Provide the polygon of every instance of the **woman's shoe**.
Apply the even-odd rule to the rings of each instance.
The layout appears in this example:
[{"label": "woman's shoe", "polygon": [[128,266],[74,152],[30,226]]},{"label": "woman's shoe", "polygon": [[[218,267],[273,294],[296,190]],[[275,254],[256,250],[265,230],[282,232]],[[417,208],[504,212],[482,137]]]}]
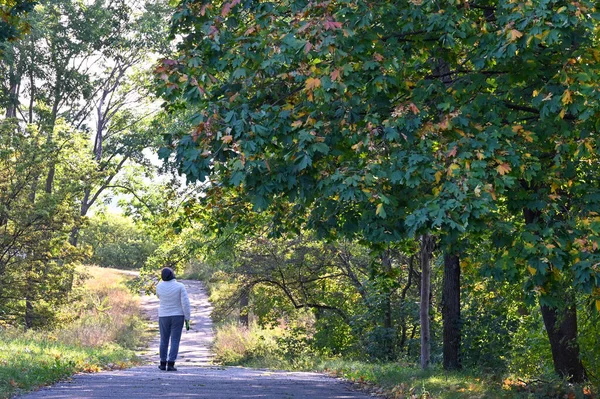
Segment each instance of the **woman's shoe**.
[{"label": "woman's shoe", "polygon": [[165,361],[160,361],[160,365],[158,367],[159,369],[164,371],[165,369],[166,371],[167,366],[167,362]]},{"label": "woman's shoe", "polygon": [[174,365],[175,364],[174,360],[173,362],[169,361],[168,363],[167,361],[167,366],[166,371],[177,371],[177,370]]}]

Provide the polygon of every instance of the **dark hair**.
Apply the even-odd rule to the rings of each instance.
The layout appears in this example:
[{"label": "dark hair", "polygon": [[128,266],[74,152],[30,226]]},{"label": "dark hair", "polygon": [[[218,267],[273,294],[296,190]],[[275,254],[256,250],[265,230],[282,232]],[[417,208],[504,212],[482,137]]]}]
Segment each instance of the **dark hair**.
[{"label": "dark hair", "polygon": [[161,277],[163,281],[169,281],[175,278],[175,275],[172,269],[168,267],[166,267],[162,269],[161,273]]}]

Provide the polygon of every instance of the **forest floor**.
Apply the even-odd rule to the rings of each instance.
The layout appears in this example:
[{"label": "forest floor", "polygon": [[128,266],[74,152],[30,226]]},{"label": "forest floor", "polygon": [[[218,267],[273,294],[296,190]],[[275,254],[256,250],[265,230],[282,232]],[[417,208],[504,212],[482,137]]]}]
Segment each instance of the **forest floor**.
[{"label": "forest floor", "polygon": [[[213,337],[212,321],[209,316],[211,309],[205,290],[200,282],[181,280],[187,287],[192,305],[192,328],[183,334],[177,366],[178,372],[165,372],[157,369],[158,352],[158,331],[147,350],[141,354],[148,362],[141,366],[128,369],[90,374],[78,374],[67,380],[19,397],[25,399],[49,398],[56,399],[79,398],[146,398],[181,397],[213,399],[247,398],[279,399],[283,398],[306,399],[311,398],[334,399],[364,399],[373,397],[369,394],[351,390],[351,385],[344,380],[317,373],[272,371],[237,367],[219,367],[212,364],[212,354],[210,349]],[[157,320],[158,299],[154,296],[146,296],[142,298],[143,306],[151,320]]]}]

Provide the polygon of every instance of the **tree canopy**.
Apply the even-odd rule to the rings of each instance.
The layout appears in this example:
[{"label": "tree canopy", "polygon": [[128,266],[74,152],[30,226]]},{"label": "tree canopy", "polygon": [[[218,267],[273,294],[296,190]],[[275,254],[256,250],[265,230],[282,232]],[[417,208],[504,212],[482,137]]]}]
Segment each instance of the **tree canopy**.
[{"label": "tree canopy", "polygon": [[526,277],[527,292],[540,296],[542,307],[570,303],[565,294],[570,286],[582,293],[599,292],[600,280],[598,241],[599,221],[598,127],[600,114],[598,83],[598,13],[592,1],[572,3],[557,1],[526,2],[498,1],[484,3],[408,1],[403,2],[309,1],[257,2],[238,0],[218,2],[183,0],[173,16],[173,33],[181,36],[179,56],[163,59],[155,70],[159,89],[170,111],[191,110],[190,129],[170,134],[160,156],[173,160],[190,182],[208,179],[217,186],[232,186],[248,195],[258,211],[282,197],[310,210],[307,223],[331,234],[358,235],[370,242],[396,242],[405,237],[428,232],[440,236],[443,247],[464,252],[481,239],[492,240],[491,252],[480,263],[484,273],[502,278]]}]

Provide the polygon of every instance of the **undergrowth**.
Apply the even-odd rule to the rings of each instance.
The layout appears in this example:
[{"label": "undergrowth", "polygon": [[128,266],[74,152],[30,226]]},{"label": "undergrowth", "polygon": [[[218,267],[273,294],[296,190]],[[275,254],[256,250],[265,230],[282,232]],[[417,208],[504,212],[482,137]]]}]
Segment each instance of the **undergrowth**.
[{"label": "undergrowth", "polygon": [[83,270],[84,276],[79,285],[74,288],[71,304],[60,311],[60,324],[47,331],[36,331],[13,327],[0,327],[0,398],[8,398],[20,392],[34,389],[58,381],[78,372],[96,372],[101,370],[126,368],[138,363],[139,359],[135,356],[135,349],[146,343],[145,323],[140,316],[140,309],[136,297],[127,290],[123,283],[126,278],[114,270],[90,267]]},{"label": "undergrowth", "polygon": [[308,337],[302,335],[298,329],[279,326],[272,328],[261,328],[253,323],[248,329],[234,324],[222,324],[217,330],[214,348],[217,361],[225,365],[239,365],[262,368],[326,372],[353,382],[356,388],[385,398],[402,399],[473,399],[477,398],[522,399],[598,399],[598,391],[590,385],[573,385],[552,375],[525,378],[500,372],[492,373],[475,370],[464,370],[460,372],[447,372],[435,365],[425,372],[417,365],[408,362],[374,363],[337,358],[327,358],[311,352]]}]

